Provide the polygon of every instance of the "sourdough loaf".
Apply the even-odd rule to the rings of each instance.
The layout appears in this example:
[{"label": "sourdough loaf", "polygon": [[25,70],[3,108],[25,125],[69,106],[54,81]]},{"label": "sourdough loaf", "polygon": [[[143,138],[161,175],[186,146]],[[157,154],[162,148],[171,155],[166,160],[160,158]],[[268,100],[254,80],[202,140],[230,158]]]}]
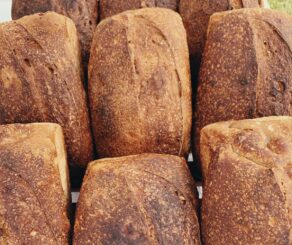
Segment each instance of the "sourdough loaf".
[{"label": "sourdough loaf", "polygon": [[12,17],[14,20],[20,18],[24,16],[42,12],[53,11],[71,18],[75,22],[79,35],[85,68],[87,67],[89,56],[90,47],[93,33],[97,23],[98,17],[98,0],[12,0]]},{"label": "sourdough loaf", "polygon": [[231,121],[212,124],[203,128],[201,134],[201,159],[204,176],[204,192],[202,206],[202,235],[204,244],[227,244],[288,245],[292,244],[292,142],[292,117],[268,117],[258,119],[238,121]]},{"label": "sourdough loaf", "polygon": [[126,0],[128,1],[120,0],[100,0],[100,18],[102,19],[107,18],[125,11],[127,10],[131,10],[148,7],[148,8],[155,7],[168,8],[177,11],[179,2],[178,0]]},{"label": "sourdough loaf", "polygon": [[197,206],[196,187],[187,167],[185,159],[174,156],[151,154],[140,155],[109,159],[104,159],[92,162],[89,166],[82,186],[77,208],[74,232],[74,244],[149,244],[153,245],[164,244],[200,244],[199,228],[196,210]]},{"label": "sourdough loaf", "polygon": [[46,124],[18,124],[4,125],[0,126],[0,244],[68,244],[70,225],[68,216],[70,197],[67,160],[62,130],[60,126],[56,124],[44,123]]},{"label": "sourdough loaf", "polygon": [[203,52],[206,39],[206,35],[209,21],[210,17],[213,13],[242,8],[246,8],[259,7],[263,6],[263,0],[224,0],[226,1],[218,0],[180,0],[179,9],[179,13],[181,14],[187,33],[188,42],[192,64],[193,80],[196,81],[197,79],[201,58]]},{"label": "sourdough loaf", "polygon": [[254,0],[231,0],[223,1],[217,0],[213,1],[207,0],[180,0],[179,11],[182,17],[187,33],[189,47],[191,55],[199,57],[202,55],[204,45],[209,21],[211,15],[217,12],[221,12],[234,9],[260,7],[263,5],[262,1]]},{"label": "sourdough loaf", "polygon": [[189,147],[191,123],[191,90],[187,44],[185,31],[181,19],[178,14],[171,10],[160,8],[146,8],[138,10],[127,11],[106,19],[99,24],[94,35],[89,66],[89,96],[93,128],[97,151],[100,157],[119,156],[143,153],[163,153],[184,156],[188,151]]},{"label": "sourdough loaf", "polygon": [[86,99],[85,93],[81,79],[81,73],[80,50],[76,29],[73,22],[67,17],[51,12],[44,14],[37,14],[30,16],[24,17],[16,21],[3,23],[0,27],[0,124],[36,122],[53,122],[58,123],[63,127],[70,161],[74,165],[85,166],[92,158],[92,143]]},{"label": "sourdough loaf", "polygon": [[271,10],[257,9],[243,9],[213,15],[210,21],[208,37],[203,58],[197,95],[195,118],[195,140],[198,146],[200,129],[211,123],[228,120],[237,120],[242,119],[276,115],[292,115],[292,109],[291,105],[292,99],[292,55],[291,51],[292,45],[292,17],[283,13]]}]

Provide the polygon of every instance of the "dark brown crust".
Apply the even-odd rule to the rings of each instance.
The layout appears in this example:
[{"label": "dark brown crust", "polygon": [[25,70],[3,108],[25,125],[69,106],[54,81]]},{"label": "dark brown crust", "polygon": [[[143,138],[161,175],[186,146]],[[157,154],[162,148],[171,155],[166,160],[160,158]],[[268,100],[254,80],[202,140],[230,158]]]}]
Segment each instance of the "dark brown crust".
[{"label": "dark brown crust", "polygon": [[12,0],[12,17],[14,20],[22,17],[28,15],[50,11],[54,11],[60,14],[70,17],[75,23],[79,34],[85,68],[87,67],[89,56],[90,47],[93,33],[97,23],[98,17],[98,0]]},{"label": "dark brown crust", "polygon": [[195,116],[194,122],[195,126],[194,134],[196,145],[198,146],[200,129],[211,123],[228,120],[235,120],[258,117],[276,115],[292,115],[291,102],[292,86],[291,82],[292,74],[292,61],[291,57],[292,39],[290,38],[292,31],[292,18],[286,14],[271,10],[257,9],[242,9],[213,15],[210,21],[208,39],[206,45],[201,68],[199,85],[197,93],[197,98]]},{"label": "dark brown crust", "polygon": [[239,121],[232,121],[213,124],[202,129],[201,142],[201,159],[204,176],[204,191],[202,207],[202,236],[205,244],[255,244],[288,245],[292,244],[292,140],[292,117],[268,117],[267,118]]},{"label": "dark brown crust", "polygon": [[61,126],[54,124],[34,124],[20,125],[16,124],[0,126],[0,244],[68,244],[70,225],[68,215],[68,211],[70,200],[69,182],[66,155],[61,156],[60,153],[65,154],[65,149]]},{"label": "dark brown crust", "polygon": [[147,7],[152,8],[154,7],[167,8],[171,9],[175,11],[178,11],[179,0],[126,0],[128,1],[120,0],[100,0],[100,19],[102,20],[125,11],[130,10],[138,9]]},{"label": "dark brown crust", "polygon": [[210,16],[215,13],[235,9],[243,8],[260,7],[261,5],[261,1],[255,0],[211,0],[180,0],[179,11],[181,15],[187,32],[188,40],[189,47],[192,58],[199,59],[202,55],[206,39],[206,35]]},{"label": "dark brown crust", "polygon": [[0,65],[0,124],[16,123],[39,122],[53,122],[58,123],[63,127],[67,145],[70,163],[74,165],[85,166],[92,159],[93,151],[86,97],[81,78],[80,50],[75,25],[70,19],[58,14],[51,12],[44,14],[38,14],[22,18],[16,21],[4,23],[0,25],[0,52],[1,56]]},{"label": "dark brown crust", "polygon": [[108,18],[100,23],[95,32],[89,66],[89,96],[93,127],[97,151],[100,157],[107,157],[146,153],[163,153],[184,156],[189,149],[191,122],[191,90],[188,53],[185,31],[181,19],[178,14],[168,9],[156,8],[147,8],[138,10],[128,11],[121,14]]},{"label": "dark brown crust", "polygon": [[90,164],[85,177],[78,202],[74,233],[74,244],[149,244],[153,245],[164,244],[200,244],[199,227],[196,213],[197,197],[195,193],[196,187],[183,158],[173,156],[152,154],[141,155],[99,160]]}]

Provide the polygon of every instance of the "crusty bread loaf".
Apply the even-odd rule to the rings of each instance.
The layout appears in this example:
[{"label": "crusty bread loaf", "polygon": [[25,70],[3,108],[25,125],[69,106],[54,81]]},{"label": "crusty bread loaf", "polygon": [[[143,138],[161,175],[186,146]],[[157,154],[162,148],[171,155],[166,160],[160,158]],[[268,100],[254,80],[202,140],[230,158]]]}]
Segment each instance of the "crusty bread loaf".
[{"label": "crusty bread loaf", "polygon": [[206,36],[209,20],[211,15],[217,12],[221,12],[234,9],[259,7],[263,4],[261,0],[229,0],[225,1],[217,0],[213,1],[207,0],[180,0],[179,11],[182,17],[187,33],[188,40],[190,53],[193,56],[201,57],[204,47]]},{"label": "crusty bread loaf", "polygon": [[212,124],[202,129],[201,138],[201,159],[204,176],[204,191],[202,207],[202,235],[204,244],[208,245],[225,244],[235,245],[239,244],[276,245],[292,245],[292,139],[292,117],[268,117],[258,119],[238,121],[231,121]]},{"label": "crusty bread loaf", "polygon": [[200,129],[211,123],[228,120],[236,120],[248,118],[277,115],[292,115],[291,99],[292,85],[292,55],[291,51],[292,45],[292,17],[280,12],[272,10],[256,9],[242,9],[213,15],[210,21],[208,37],[203,58],[197,95],[195,118],[195,139],[198,145]]},{"label": "crusty bread loaf", "polygon": [[43,123],[45,124],[20,124],[4,125],[0,126],[0,244],[68,244],[70,225],[68,216],[70,197],[67,160],[62,129],[59,125],[55,124]]},{"label": "crusty bread loaf", "polygon": [[65,135],[69,156],[70,163],[85,166],[92,158],[92,143],[86,99],[85,93],[81,79],[81,74],[80,49],[76,29],[73,22],[68,18],[52,12],[44,14],[40,14],[24,17],[16,21],[0,24],[0,124],[36,122],[53,122],[58,123],[63,127]]},{"label": "crusty bread loaf", "polygon": [[235,9],[246,8],[259,7],[263,4],[261,0],[229,0],[225,1],[217,0],[213,1],[207,0],[180,0],[179,11],[182,17],[187,33],[188,42],[191,56],[201,57],[204,47],[206,36],[209,20],[211,15],[215,13]]},{"label": "crusty bread loaf", "polygon": [[127,10],[131,10],[148,7],[155,7],[168,8],[173,10],[176,11],[178,10],[179,0],[126,0],[128,1],[120,0],[100,0],[100,18],[103,19],[107,18],[125,11]]},{"label": "crusty bread loaf", "polygon": [[75,23],[79,34],[85,68],[87,67],[92,36],[96,26],[98,18],[98,0],[12,0],[12,17],[14,20],[20,18],[24,16],[42,12],[53,11],[66,16],[70,17]]},{"label": "crusty bread loaf", "polygon": [[127,11],[106,19],[99,24],[94,35],[89,66],[89,95],[93,127],[97,151],[100,157],[107,157],[146,153],[161,153],[184,156],[189,149],[191,122],[191,90],[188,53],[186,35],[181,19],[178,14],[171,10],[160,8],[145,8],[138,10]]},{"label": "crusty bread loaf", "polygon": [[187,167],[185,159],[174,156],[151,154],[140,155],[109,159],[104,159],[93,162],[89,165],[81,190],[77,208],[74,232],[74,244],[149,244],[153,245],[164,244],[200,244],[199,228],[196,211],[197,206],[196,187]]},{"label": "crusty bread loaf", "polygon": [[179,11],[182,17],[187,33],[188,42],[192,64],[193,80],[196,82],[201,59],[206,39],[206,35],[209,21],[210,17],[213,13],[225,11],[233,9],[259,7],[263,5],[263,0],[224,0],[226,1],[218,0],[180,0]]}]

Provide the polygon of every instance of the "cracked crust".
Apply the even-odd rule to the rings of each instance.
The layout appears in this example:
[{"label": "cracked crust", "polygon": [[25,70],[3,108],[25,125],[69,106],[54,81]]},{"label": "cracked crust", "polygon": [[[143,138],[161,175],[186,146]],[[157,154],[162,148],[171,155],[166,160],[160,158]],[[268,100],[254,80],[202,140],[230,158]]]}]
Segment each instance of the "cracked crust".
[{"label": "cracked crust", "polygon": [[190,174],[184,159],[174,156],[151,154],[140,155],[98,160],[89,165],[82,187],[77,207],[77,212],[74,233],[74,244],[150,244],[154,245],[163,244],[200,244],[199,227],[196,213],[197,203],[196,186]]},{"label": "cracked crust", "polygon": [[83,57],[84,65],[87,71],[87,66],[88,62],[91,43],[93,34],[97,23],[98,17],[98,0],[12,0],[12,19],[15,20],[25,16],[37,13],[41,13],[49,11],[53,11],[71,18],[74,22],[78,31],[81,44],[82,53]]},{"label": "cracked crust", "polygon": [[125,11],[130,10],[138,9],[147,7],[148,8],[158,7],[163,8],[167,8],[176,11],[178,11],[179,0],[126,0],[128,1],[120,0],[100,0],[100,19],[102,20]]},{"label": "cracked crust", "polygon": [[4,125],[0,126],[0,244],[68,244],[70,225],[68,215],[70,200],[70,191],[67,160],[62,129],[59,125],[46,123],[40,124],[18,124]]},{"label": "cracked crust", "polygon": [[201,134],[201,145],[200,152],[204,181],[204,192],[202,208],[202,231],[204,244],[261,244],[290,245],[292,241],[292,136],[292,117],[268,117],[257,119],[238,121],[231,121],[212,124],[203,128]]},{"label": "cracked crust", "polygon": [[102,21],[97,27],[94,38],[89,66],[89,96],[93,127],[97,151],[100,157],[107,157],[146,153],[163,153],[184,156],[189,150],[191,122],[191,90],[188,55],[185,30],[178,14],[170,10],[157,8],[146,9],[128,11]]},{"label": "cracked crust", "polygon": [[242,9],[213,15],[210,22],[208,38],[202,63],[199,82],[194,120],[195,129],[194,136],[195,147],[194,152],[198,152],[200,134],[200,130],[205,126],[209,124],[221,121],[232,120],[270,116],[292,115],[292,109],[291,105],[292,97],[292,88],[291,84],[292,70],[292,55],[291,51],[292,43],[291,35],[292,31],[292,17],[283,13],[271,10],[257,9]]},{"label": "cracked crust", "polygon": [[72,165],[86,166],[87,163],[92,160],[93,150],[86,97],[81,78],[81,73],[80,50],[76,29],[73,22],[68,18],[52,12],[44,14],[38,14],[24,17],[16,21],[7,22],[0,25],[0,52],[1,56],[0,65],[0,124],[38,122],[52,122],[60,124],[63,128],[67,145],[69,160]]}]

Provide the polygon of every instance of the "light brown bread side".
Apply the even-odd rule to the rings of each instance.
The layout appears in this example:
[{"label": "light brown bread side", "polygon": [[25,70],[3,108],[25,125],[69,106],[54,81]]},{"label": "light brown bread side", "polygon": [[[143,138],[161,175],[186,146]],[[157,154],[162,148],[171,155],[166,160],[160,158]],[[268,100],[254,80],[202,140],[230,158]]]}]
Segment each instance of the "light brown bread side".
[{"label": "light brown bread side", "polygon": [[138,9],[147,7],[148,8],[158,7],[163,8],[167,8],[171,9],[175,11],[178,11],[179,0],[126,0],[128,1],[120,0],[100,0],[100,18],[101,20],[107,18],[125,11],[130,10]]},{"label": "light brown bread side", "polygon": [[85,166],[92,159],[93,151],[86,97],[81,78],[82,72],[81,72],[80,49],[76,29],[72,20],[61,15],[51,12],[44,14],[38,14],[24,17],[16,21],[3,23],[0,27],[0,124],[38,122],[52,122],[60,124],[63,128],[70,162],[73,165]]},{"label": "light brown bread side", "polygon": [[185,31],[181,19],[178,14],[171,10],[160,8],[146,8],[138,10],[127,11],[106,19],[99,24],[94,35],[89,66],[89,94],[92,122],[97,151],[100,157],[109,157],[145,153],[161,153],[184,156],[189,149],[191,122],[191,90],[188,53]]},{"label": "light brown bread side", "polygon": [[98,19],[98,0],[12,0],[12,17],[14,20],[18,19],[27,15],[31,15],[37,13],[41,13],[49,11],[53,11],[71,18],[76,25],[78,31],[81,44],[81,48],[83,57],[84,66],[87,70],[87,66],[92,38]]},{"label": "light brown bread side", "polygon": [[70,225],[68,215],[70,199],[70,191],[66,153],[63,134],[61,127],[56,124],[42,123],[44,124],[18,124],[4,125],[0,126],[0,244],[68,244]]},{"label": "light brown bread side", "polygon": [[194,141],[198,147],[200,129],[207,125],[215,122],[276,115],[292,115],[291,101],[292,83],[292,55],[291,51],[292,45],[292,17],[283,13],[272,10],[256,9],[243,9],[223,13],[219,13],[212,16],[209,27],[209,32],[201,69],[195,109],[195,120]]},{"label": "light brown bread side", "polygon": [[292,146],[292,117],[268,117],[258,119],[238,121],[231,121],[212,124],[202,129],[201,140],[201,159],[204,176],[204,190],[202,206],[202,236],[204,244],[220,245],[229,244],[286,245],[292,244]]},{"label": "light brown bread side", "polygon": [[174,156],[151,154],[140,155],[109,159],[104,159],[93,162],[89,165],[82,187],[78,203],[74,232],[74,244],[142,244],[156,245],[161,244],[200,244],[199,227],[196,211],[197,205],[196,186],[190,174],[184,159]]},{"label": "light brown bread side", "polygon": [[218,0],[180,0],[179,7],[179,12],[182,17],[187,33],[188,43],[192,64],[192,69],[193,81],[196,82],[198,78],[197,78],[202,55],[204,49],[209,20],[212,14],[229,10],[244,8],[249,8],[260,7],[264,4],[262,0],[224,0],[226,1]]}]

